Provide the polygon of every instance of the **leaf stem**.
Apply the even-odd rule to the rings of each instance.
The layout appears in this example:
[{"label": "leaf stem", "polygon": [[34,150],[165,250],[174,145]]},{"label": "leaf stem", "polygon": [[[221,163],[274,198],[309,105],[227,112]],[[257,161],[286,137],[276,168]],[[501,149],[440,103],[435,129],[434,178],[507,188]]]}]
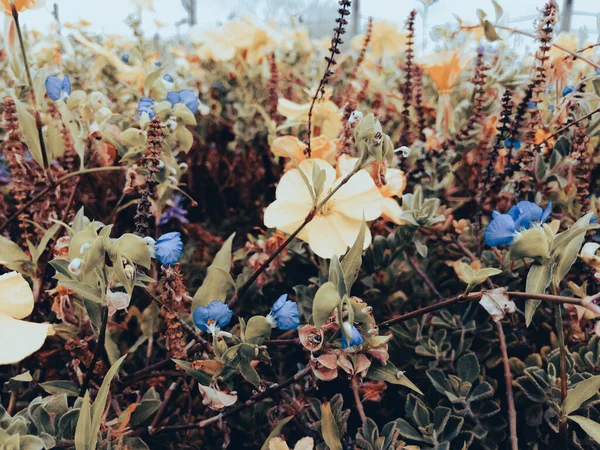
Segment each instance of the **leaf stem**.
[{"label": "leaf stem", "polygon": [[356,375],[351,378],[351,386],[353,393],[356,405],[356,407],[362,423],[364,425],[367,420],[367,416],[366,416],[362,402],[360,398],[359,388]]},{"label": "leaf stem", "polygon": [[510,436],[509,438],[511,450],[518,450],[517,423],[517,415],[514,400],[512,385],[513,380],[508,357],[507,346],[502,324],[500,321],[496,322],[496,327],[501,351],[506,389],[506,397],[508,408],[509,424]]},{"label": "leaf stem", "polygon": [[102,306],[103,312],[102,320],[100,328],[99,335],[91,364],[87,369],[85,378],[83,383],[80,389],[79,397],[83,397],[88,388],[90,380],[99,357],[102,351],[104,351],[106,334],[107,325],[108,319],[108,306]]}]

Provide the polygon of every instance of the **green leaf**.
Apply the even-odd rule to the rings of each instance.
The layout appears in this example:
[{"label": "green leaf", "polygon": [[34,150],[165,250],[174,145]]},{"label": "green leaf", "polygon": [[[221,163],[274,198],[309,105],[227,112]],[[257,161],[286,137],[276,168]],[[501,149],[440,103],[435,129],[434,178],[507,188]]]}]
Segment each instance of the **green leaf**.
[{"label": "green leaf", "polygon": [[185,370],[188,374],[192,376],[203,385],[209,386],[211,381],[212,381],[212,377],[205,373],[205,372],[193,369],[190,364],[186,361],[176,359],[172,359],[172,361]]},{"label": "green leaf", "polygon": [[370,367],[367,374],[367,378],[378,381],[384,381],[391,384],[395,384],[405,386],[422,395],[424,395],[422,391],[404,375],[404,372],[398,370],[394,364],[388,361],[388,363],[384,366],[373,364]]},{"label": "green leaf", "polygon": [[598,443],[600,443],[600,424],[588,418],[582,416],[575,415],[567,417],[572,420],[578,424],[588,435]]},{"label": "green leaf", "polygon": [[91,428],[92,434],[91,438],[92,442],[90,447],[95,450],[97,442],[101,424],[102,415],[106,406],[111,382],[117,373],[122,363],[127,356],[127,354],[123,356],[113,364],[105,376],[92,407],[92,417]]},{"label": "green leaf", "polygon": [[269,448],[269,441],[274,438],[278,436],[279,436],[284,425],[286,425],[289,421],[293,419],[294,416],[289,416],[277,422],[277,423],[263,444],[261,448],[261,450],[268,450]]},{"label": "green leaf", "polygon": [[207,270],[207,274],[201,286],[197,291],[194,296],[191,310],[193,311],[200,306],[206,306],[215,300],[223,302],[226,300],[228,291],[235,284],[230,274],[230,270],[232,262],[232,243],[236,233],[232,233],[216,255],[212,263]]},{"label": "green leaf", "polygon": [[144,82],[144,91],[146,96],[149,97],[153,85],[159,78],[165,67],[164,67],[152,72],[147,76],[145,81]]},{"label": "green leaf", "polygon": [[30,114],[26,105],[18,100],[17,98],[13,97],[15,103],[20,126],[24,139],[33,158],[41,167],[44,167],[44,162],[38,129],[36,125],[36,120],[32,114]]},{"label": "green leaf", "polygon": [[479,377],[480,371],[480,366],[476,356],[474,353],[468,353],[459,358],[457,362],[457,374],[462,380],[467,382],[472,383]]},{"label": "green leaf", "polygon": [[316,328],[320,328],[327,320],[334,309],[340,304],[341,300],[337,287],[331,282],[327,282],[318,289],[315,295],[313,303],[312,314],[314,325]]},{"label": "green leaf", "polygon": [[324,184],[326,180],[326,171],[320,168],[318,164],[313,164],[312,169],[312,183],[315,194],[318,199],[323,192]]},{"label": "green leaf", "polygon": [[59,280],[58,283],[59,284],[74,291],[77,294],[86,299],[93,301],[97,303],[104,303],[104,296],[97,287],[93,287],[85,283],[75,280]]},{"label": "green leaf", "polygon": [[534,258],[538,257],[545,258],[549,258],[550,256],[551,237],[548,235],[543,227],[535,227],[522,232],[521,235],[511,246],[508,254],[509,258],[513,260],[527,257]]},{"label": "green leaf", "polygon": [[75,433],[75,446],[76,450],[95,450],[95,445],[91,446],[93,438],[92,436],[91,413],[90,398],[89,391],[86,391],[80,411]]},{"label": "green leaf", "polygon": [[44,132],[46,147],[50,159],[55,160],[59,158],[64,154],[65,148],[64,140],[61,132],[56,125],[57,124],[49,123],[47,128]]},{"label": "green leaf", "polygon": [[110,256],[113,261],[117,253],[128,260],[145,268],[149,269],[151,265],[151,258],[150,251],[147,244],[141,237],[131,233],[126,233],[111,244],[108,250]]},{"label": "green leaf", "polygon": [[60,222],[55,224],[47,230],[46,230],[39,243],[36,250],[36,257],[33,261],[35,264],[39,258],[43,253],[50,240],[52,239],[61,226]]},{"label": "green leaf", "polygon": [[347,293],[346,285],[344,278],[344,273],[338,257],[337,255],[333,255],[330,261],[329,269],[329,273],[328,280],[334,284],[338,290],[340,297],[344,297]]},{"label": "green leaf", "polygon": [[567,415],[576,410],[586,401],[599,392],[600,388],[600,375],[597,375],[580,382],[573,388],[569,389],[566,397],[562,405],[562,414]]},{"label": "green leaf", "polygon": [[495,13],[495,23],[499,23],[499,22],[503,15],[503,10],[501,6],[495,1],[497,0],[491,0],[494,7]]},{"label": "green leaf", "polygon": [[484,20],[483,23],[484,32],[485,36],[488,41],[493,42],[498,40],[502,40],[497,33],[494,26],[488,20]]},{"label": "green leaf", "polygon": [[16,270],[21,266],[20,262],[30,260],[29,256],[21,249],[21,247],[9,239],[8,239],[0,235],[0,264],[5,266],[12,270]]},{"label": "green leaf", "polygon": [[184,125],[192,125],[194,126],[198,124],[194,115],[187,106],[181,103],[173,105],[173,114],[178,118],[179,118]]},{"label": "green leaf", "polygon": [[341,265],[344,276],[345,285],[347,293],[350,293],[351,288],[358,276],[362,263],[362,254],[364,245],[366,229],[366,224],[364,214],[359,232],[355,241],[342,260]]},{"label": "green leaf", "polygon": [[321,405],[321,433],[324,440],[330,450],[343,450],[340,438],[340,432],[334,416],[329,402],[325,401]]},{"label": "green leaf", "polygon": [[131,424],[135,426],[140,424],[153,415],[159,408],[162,402],[161,401],[160,396],[156,391],[154,387],[152,387],[143,395],[142,400],[135,410],[131,415]]},{"label": "green leaf", "polygon": [[239,369],[241,374],[246,381],[257,387],[260,385],[261,381],[260,377],[258,373],[252,366],[248,361],[241,360],[239,364]]},{"label": "green leaf", "polygon": [[270,323],[266,317],[257,315],[252,317],[249,319],[245,329],[245,340],[250,343],[257,344],[263,339],[268,339],[271,334],[272,327]]},{"label": "green leaf", "polygon": [[74,383],[70,381],[64,380],[57,380],[55,381],[51,381],[40,383],[40,387],[50,394],[57,395],[62,394],[66,394],[67,396],[78,397],[79,393],[79,387]]},{"label": "green leaf", "polygon": [[[174,135],[175,138],[179,144],[179,146],[183,152],[187,153],[192,147],[194,142],[194,138],[192,132],[184,125],[180,124],[176,129]],[[187,110],[187,107],[183,107]]]},{"label": "green leaf", "polygon": [[[551,281],[552,277],[553,265],[532,265],[528,273],[526,284],[526,292],[531,293],[536,293],[543,294]],[[526,301],[525,315],[526,321],[526,325],[529,326],[532,320],[534,314],[541,301],[531,299]]]}]

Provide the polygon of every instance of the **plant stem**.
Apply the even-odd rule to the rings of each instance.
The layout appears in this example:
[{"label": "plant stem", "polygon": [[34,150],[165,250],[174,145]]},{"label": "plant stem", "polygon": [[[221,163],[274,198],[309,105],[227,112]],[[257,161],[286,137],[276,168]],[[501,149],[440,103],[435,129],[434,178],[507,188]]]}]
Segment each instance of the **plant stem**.
[{"label": "plant stem", "polygon": [[126,169],[126,167],[112,166],[110,167],[104,167],[85,169],[68,174],[50,183],[41,191],[20,208],[0,226],[0,233],[25,210],[43,198],[54,188],[65,182],[71,178],[89,173],[112,171],[122,171]]},{"label": "plant stem", "polygon": [[[568,387],[568,383],[566,361],[566,353],[564,329],[562,315],[562,306],[559,304],[555,304],[555,315],[557,332],[557,336],[559,348],[560,385],[561,399],[561,403],[563,403],[567,395]],[[561,434],[565,434],[567,431],[567,418],[566,417],[561,417],[560,426],[559,426]]]},{"label": "plant stem", "polygon": [[108,317],[108,306],[103,306],[102,317],[102,321],[99,332],[99,335],[91,364],[87,369],[85,378],[79,393],[79,397],[83,397],[89,385],[90,380],[99,357],[102,351],[104,350]]},{"label": "plant stem", "polygon": [[408,261],[413,268],[422,279],[429,288],[435,295],[440,301],[444,298],[437,289],[432,281],[420,266],[419,263],[415,257],[407,257]]},{"label": "plant stem", "polygon": [[509,438],[511,450],[518,450],[517,423],[517,415],[515,407],[512,385],[513,381],[509,362],[505,337],[503,330],[502,324],[499,320],[496,324],[497,332],[501,351],[506,389],[506,396],[508,408],[510,437]]},{"label": "plant stem", "polygon": [[358,163],[351,172],[347,174],[331,192],[307,214],[303,222],[271,255],[257,270],[255,270],[245,283],[239,288],[237,292],[229,302],[228,305],[230,308],[235,304],[238,299],[243,299],[249,288],[256,280],[269,266],[275,259],[291,242],[317,214],[341,187],[345,185],[361,168],[361,167]]},{"label": "plant stem", "polygon": [[[48,167],[49,162],[46,150],[44,138],[42,130],[43,124],[40,116],[37,99],[34,87],[30,69],[26,53],[25,43],[23,38],[19,20],[19,15],[15,5],[11,2],[11,10],[18,36],[22,56],[31,93],[34,109],[34,113],[42,155],[44,169]],[[48,171],[47,175],[51,175]]]},{"label": "plant stem", "polygon": [[162,416],[174,392],[177,388],[179,382],[173,382],[165,393],[163,401],[160,406],[160,407],[149,428],[149,433],[152,435]]},{"label": "plant stem", "polygon": [[351,386],[353,393],[356,405],[357,410],[359,414],[363,426],[367,420],[367,419],[361,399],[360,400],[359,388],[356,375],[351,378]]}]

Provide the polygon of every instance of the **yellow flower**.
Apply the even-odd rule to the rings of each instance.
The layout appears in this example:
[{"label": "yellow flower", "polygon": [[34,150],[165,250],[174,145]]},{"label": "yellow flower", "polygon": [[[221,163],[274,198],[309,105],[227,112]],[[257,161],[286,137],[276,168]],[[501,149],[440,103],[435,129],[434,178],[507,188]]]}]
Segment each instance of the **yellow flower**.
[{"label": "yellow flower", "polygon": [[[407,35],[399,29],[395,23],[387,21],[374,21],[372,27],[371,37],[367,50],[366,57],[372,59],[381,59],[399,54],[406,49]],[[360,51],[364,44],[365,34],[354,37],[351,41],[351,47],[353,50]]]},{"label": "yellow flower", "polygon": [[[367,221],[376,219],[381,213],[381,196],[370,175],[364,170],[359,170],[345,185],[340,188],[309,223],[303,229],[296,237],[308,243],[313,252],[323,258],[330,258],[334,255],[343,255],[349,246],[353,245],[360,230],[363,214]],[[276,189],[276,200],[265,209],[264,222],[268,228],[276,228],[286,233],[293,233],[301,224],[314,207],[313,199],[298,168],[284,173]],[[342,179],[336,179],[335,169],[326,161],[310,158],[301,162],[299,166],[312,188],[313,185],[313,164],[325,172],[325,179],[322,192],[316,202],[321,202]],[[364,245],[365,249],[371,243],[371,234],[367,228]]]},{"label": "yellow flower", "polygon": [[430,54],[418,62],[432,79],[436,85],[439,92],[447,91],[451,89],[463,71],[471,61],[472,56],[461,53],[455,50],[448,50]]},{"label": "yellow flower", "polygon": [[34,302],[33,294],[29,285],[20,273],[14,271],[0,276],[0,365],[9,364],[15,364],[40,349],[48,335],[54,335],[54,330],[50,324],[41,324],[28,322],[21,320],[30,315],[33,310]]},{"label": "yellow flower", "polygon": [[[35,9],[40,8],[44,6],[45,0],[12,0],[16,8],[17,12],[21,12],[27,9]],[[6,14],[11,14],[10,0],[0,0],[0,10]]]},{"label": "yellow flower", "polygon": [[[342,115],[339,108],[334,102],[330,100],[330,93],[326,93],[323,98],[316,102],[313,109],[312,118],[312,128],[311,132],[314,136],[321,134],[331,139],[337,138],[341,132],[342,124]],[[284,98],[279,98],[278,105],[278,112],[286,118],[289,126],[299,125],[308,123],[308,118],[311,102],[300,104],[296,103]]]},{"label": "yellow flower", "polygon": [[[399,169],[389,168],[385,169],[385,184],[381,184],[374,181],[380,178],[376,163],[373,163],[365,169],[371,176],[379,190],[382,197],[379,202],[382,209],[382,217],[389,221],[399,225],[406,224],[406,221],[400,218],[403,211],[397,200],[393,197],[401,197],[406,187],[407,181],[403,171]],[[340,177],[344,176],[352,170],[358,159],[344,154],[338,159],[337,171]]]},{"label": "yellow flower", "polygon": [[[280,157],[291,158],[298,163],[307,158],[305,152],[306,144],[293,136],[282,136],[275,139],[271,145],[271,150],[273,154]],[[337,155],[337,147],[335,142],[330,140],[324,136],[319,136],[310,139],[311,153],[311,157],[324,160],[334,165]],[[287,169],[292,168],[293,164],[288,164]]]},{"label": "yellow flower", "polygon": [[[314,442],[313,438],[309,437],[305,437],[298,441],[295,446],[293,450],[313,450],[314,446]],[[287,444],[284,440],[279,437],[274,437],[269,442],[269,450],[290,450]]]}]

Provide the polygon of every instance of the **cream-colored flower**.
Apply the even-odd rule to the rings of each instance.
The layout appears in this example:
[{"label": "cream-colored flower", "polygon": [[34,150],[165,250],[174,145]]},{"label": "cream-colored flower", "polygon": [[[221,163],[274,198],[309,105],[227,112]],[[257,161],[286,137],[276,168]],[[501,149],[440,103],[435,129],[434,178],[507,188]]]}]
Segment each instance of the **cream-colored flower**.
[{"label": "cream-colored flower", "polygon": [[[367,50],[366,57],[372,59],[379,59],[388,58],[397,55],[406,50],[407,34],[401,31],[395,22],[383,21],[373,21],[371,36]],[[351,41],[351,47],[353,50],[360,51],[364,44],[365,34],[355,36]]]},{"label": "cream-colored flower", "polygon": [[[341,131],[342,125],[342,115],[340,109],[334,102],[330,100],[330,93],[326,92],[322,99],[316,102],[313,109],[311,124],[312,128],[311,132],[313,136],[323,135],[330,139],[334,139],[338,137]],[[308,116],[311,106],[311,102],[300,104],[291,101],[281,97],[278,102],[278,112],[289,120],[290,125],[302,125],[308,123]]]},{"label": "cream-colored flower", "polygon": [[[309,437],[305,437],[298,441],[295,446],[293,450],[313,450],[314,446],[314,442],[313,438]],[[287,444],[284,440],[279,437],[274,437],[269,442],[269,450],[290,450]]]},{"label": "cream-colored flower", "polygon": [[[298,164],[308,157],[305,153],[306,148],[306,144],[293,136],[282,136],[275,139],[271,145],[271,150],[276,156],[294,159]],[[320,136],[310,139],[311,155],[312,158],[323,159],[331,164],[335,164],[337,153],[337,148],[336,143],[324,136]],[[288,165],[287,168],[290,169],[294,167],[293,163]]]},{"label": "cream-colored flower", "polygon": [[234,404],[237,400],[237,393],[232,391],[233,392],[228,393],[206,386],[200,384],[198,385],[200,393],[203,397],[203,404],[215,410],[221,410],[226,407]]},{"label": "cream-colored flower", "polygon": [[[334,255],[343,255],[356,239],[361,226],[363,215],[367,221],[376,219],[381,213],[381,195],[369,174],[364,170],[360,170],[328,200],[324,206],[296,237],[308,243],[312,251],[322,258],[330,258]],[[276,188],[276,201],[269,205],[265,211],[264,222],[268,228],[276,228],[286,233],[293,233],[301,224],[314,207],[313,199],[298,169],[293,169],[284,174]],[[336,170],[326,161],[311,158],[303,161],[299,166],[312,188],[313,185],[313,164],[325,172],[325,179],[322,192],[316,202],[322,201],[342,179],[336,180]],[[365,249],[371,243],[371,234],[367,228],[364,245]]]},{"label": "cream-colored flower", "polygon": [[587,264],[596,271],[595,277],[600,279],[600,257],[596,253],[600,248],[600,244],[592,242],[587,242],[582,248],[579,257]]},{"label": "cream-colored flower", "polygon": [[[403,211],[395,197],[400,199],[406,187],[407,181],[403,171],[399,169],[391,168],[386,168],[384,174],[380,173],[375,162],[364,169],[371,175],[382,196],[380,203],[382,210],[382,216],[387,220],[399,225],[408,223],[400,217]],[[339,158],[337,168],[338,174],[341,178],[351,171],[359,158],[350,157],[343,153]],[[385,177],[385,184],[376,182]]]},{"label": "cream-colored flower", "polygon": [[29,322],[22,320],[33,312],[34,302],[33,293],[27,282],[20,273],[14,271],[0,276],[0,365],[9,364],[15,364],[40,349],[48,335],[54,335],[54,330],[50,324],[42,324]]}]

